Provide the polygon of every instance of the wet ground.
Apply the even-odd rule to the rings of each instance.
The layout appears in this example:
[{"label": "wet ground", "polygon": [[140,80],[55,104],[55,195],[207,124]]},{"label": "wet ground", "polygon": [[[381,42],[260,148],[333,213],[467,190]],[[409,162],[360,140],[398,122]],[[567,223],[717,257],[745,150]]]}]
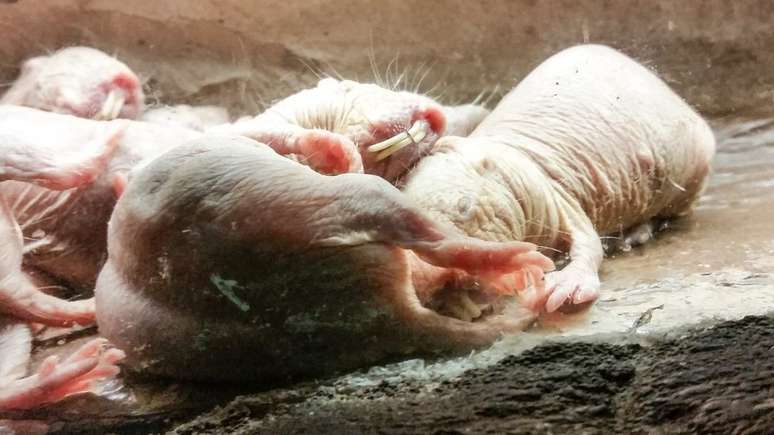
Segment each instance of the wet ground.
[{"label": "wet ground", "polygon": [[774,309],[774,243],[774,124],[765,121],[719,121],[714,124],[719,144],[709,185],[691,217],[672,223],[652,241],[636,248],[614,254],[603,263],[601,275],[603,285],[601,299],[588,312],[544,320],[537,332],[547,335],[588,335],[629,331],[643,315],[636,332],[643,333],[664,332],[679,326],[694,324],[707,320],[737,319],[747,314],[765,314]]},{"label": "wet ground", "polygon": [[[386,432],[483,432],[548,433],[582,429],[589,433],[616,431],[683,433],[689,432],[766,433],[774,429],[774,320],[767,314],[774,313],[774,127],[767,121],[746,122],[723,120],[714,123],[720,144],[709,186],[692,217],[672,223],[651,242],[616,253],[603,264],[601,300],[585,312],[544,318],[532,331],[501,341],[488,350],[467,357],[433,362],[413,360],[283,390],[274,390],[234,399],[259,387],[192,386],[131,380],[105,399],[78,399],[30,414],[12,414],[7,417],[46,420],[48,429],[61,432],[104,432],[143,433],[166,430],[180,423],[179,433],[218,433],[224,431],[280,433],[362,433],[381,427]],[[740,319],[751,314],[757,316],[707,329],[723,321]],[[29,422],[24,430],[44,429],[39,423]]]}]

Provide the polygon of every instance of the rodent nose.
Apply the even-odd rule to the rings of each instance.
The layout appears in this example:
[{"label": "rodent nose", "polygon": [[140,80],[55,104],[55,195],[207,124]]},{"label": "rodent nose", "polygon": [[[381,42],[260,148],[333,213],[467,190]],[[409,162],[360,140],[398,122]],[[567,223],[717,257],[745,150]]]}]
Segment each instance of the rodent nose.
[{"label": "rodent nose", "polygon": [[111,81],[111,84],[116,87],[120,88],[124,90],[129,94],[133,94],[139,87],[139,81],[137,77],[131,74],[125,73],[120,73],[115,75]]},{"label": "rodent nose", "polygon": [[432,131],[439,136],[443,135],[446,127],[446,117],[441,108],[434,106],[430,106],[416,112],[412,120],[412,123],[417,120],[423,120],[427,121]]}]

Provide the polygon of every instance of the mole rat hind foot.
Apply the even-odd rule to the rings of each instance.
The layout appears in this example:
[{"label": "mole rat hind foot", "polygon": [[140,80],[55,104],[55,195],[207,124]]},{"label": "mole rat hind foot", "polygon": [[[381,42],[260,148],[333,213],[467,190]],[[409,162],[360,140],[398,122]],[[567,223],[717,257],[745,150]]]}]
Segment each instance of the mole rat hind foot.
[{"label": "mole rat hind foot", "polygon": [[[466,322],[443,315],[421,306],[411,268],[421,263],[474,276],[509,274],[532,266],[541,272],[552,267],[550,260],[536,253],[534,245],[520,242],[506,243],[484,242],[467,237],[428,218],[397,189],[381,178],[358,173],[327,177],[282,157],[252,140],[238,137],[206,136],[167,152],[131,178],[115,209],[109,226],[108,259],[96,282],[97,318],[100,333],[124,350],[132,367],[146,373],[194,379],[256,379],[316,376],[367,365],[391,357],[425,352],[458,351],[488,345],[502,334],[522,329],[530,320],[497,314],[477,322]],[[176,328],[165,328],[160,322],[174,317]]]},{"label": "mole rat hind foot", "polygon": [[144,96],[139,78],[123,63],[103,52],[89,47],[67,47],[47,56],[40,56],[26,60],[21,67],[21,74],[0,100],[0,103],[24,106],[91,119],[106,120],[118,118],[136,119],[142,111],[144,104]]},{"label": "mole rat hind foot", "polygon": [[51,356],[42,362],[36,373],[30,376],[9,382],[0,386],[0,410],[22,410],[31,409],[46,404],[54,403],[71,396],[97,392],[98,383],[116,376],[120,370],[116,364],[124,358],[124,352],[114,348],[109,348],[106,340],[100,338],[89,341],[63,361],[56,355]]}]

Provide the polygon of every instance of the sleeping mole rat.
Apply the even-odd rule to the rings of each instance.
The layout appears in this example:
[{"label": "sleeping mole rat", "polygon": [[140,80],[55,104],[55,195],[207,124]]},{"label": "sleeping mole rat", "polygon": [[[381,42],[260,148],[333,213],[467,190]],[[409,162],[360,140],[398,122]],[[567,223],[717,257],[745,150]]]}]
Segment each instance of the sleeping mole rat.
[{"label": "sleeping mole rat", "polygon": [[365,174],[322,175],[290,159],[283,158],[267,146],[244,137],[206,135],[168,151],[132,176],[112,215],[108,232],[108,259],[98,278],[95,293],[99,333],[126,352],[130,368],[148,374],[198,380],[278,380],[327,374],[409,354],[467,350],[490,344],[502,334],[522,330],[534,320],[534,315],[515,304],[472,323],[439,314],[422,306],[416,296],[424,282],[414,269],[427,266],[447,270],[461,280],[475,280],[482,286],[505,278],[538,285],[553,263],[527,242],[484,242],[461,234],[430,219],[398,190],[381,177]]},{"label": "sleeping mole rat", "polygon": [[432,148],[436,140],[444,134],[466,135],[490,112],[485,108],[475,104],[444,106],[427,96],[413,92],[388,89],[375,84],[325,78],[312,88],[302,90],[279,101],[257,116],[242,118],[231,124],[225,124],[208,129],[209,133],[242,135],[271,146],[276,151],[308,165],[319,172],[330,175],[348,172],[363,172],[380,176],[395,184]]},{"label": "sleeping mole rat", "polygon": [[118,118],[136,119],[144,108],[144,95],[139,78],[127,65],[99,50],[93,48],[76,46],[62,49],[47,56],[40,56],[28,59],[22,64],[20,76],[0,99],[0,104],[25,106],[58,113],[68,114],[85,118],[107,120]]},{"label": "sleeping mole rat", "polygon": [[[493,241],[526,240],[569,255],[569,262],[563,269],[546,275],[545,292],[528,302],[536,309],[551,312],[565,305],[581,304],[596,300],[600,286],[598,271],[604,253],[599,235],[618,234],[647,223],[653,218],[676,218],[688,213],[702,190],[715,149],[714,135],[704,120],[654,74],[630,58],[610,48],[597,45],[584,45],[563,50],[542,63],[514,88],[467,138],[447,137],[440,139],[432,152],[407,176],[404,192],[434,219],[452,226],[470,236]],[[432,301],[433,293],[422,296]]]},{"label": "sleeping mole rat", "polygon": [[[4,197],[24,236],[25,265],[52,277],[75,289],[90,292],[106,254],[107,223],[121,187],[115,183],[117,174],[126,175],[166,151],[203,133],[171,123],[164,125],[148,122],[129,121],[121,137],[115,154],[94,181],[75,189],[57,191],[17,180],[0,184],[0,196]],[[336,168],[342,165],[327,166],[329,161],[340,161],[341,154],[326,154],[315,138],[338,138],[342,141],[350,140],[337,132],[311,128],[320,119],[349,115],[336,121],[336,125],[347,125],[347,132],[366,131],[375,123],[385,128],[397,119],[408,120],[422,112],[417,108],[427,103],[432,109],[422,109],[434,113],[442,122],[443,114],[457,113],[451,120],[454,131],[465,132],[486,110],[475,106],[443,107],[417,94],[395,92],[372,85],[360,85],[352,82],[345,85],[324,84],[312,91],[315,95],[320,92],[332,94],[316,106],[304,107],[310,92],[303,91],[296,95],[307,95],[287,100],[287,113],[306,113],[305,123],[296,114],[296,130],[311,141],[309,152],[321,157],[311,165],[315,170]],[[106,122],[87,119],[23,107],[0,105],[0,135],[10,135],[34,146],[63,147],[83,146],[96,139],[93,134],[103,128]],[[395,156],[405,163],[404,153],[414,156],[417,149],[428,150],[438,135],[427,135]],[[369,108],[365,103],[376,99],[392,101],[391,107],[369,112],[368,123],[361,114]],[[177,106],[184,111],[226,117],[226,111]],[[276,138],[270,141],[276,152],[285,154],[289,145]],[[242,128],[243,124],[225,124],[223,128]],[[388,158],[383,164],[393,167],[397,162]],[[283,121],[281,128],[292,128]],[[246,122],[253,129],[255,122]],[[45,125],[45,129],[35,127]]]},{"label": "sleeping mole rat", "polygon": [[[94,322],[94,300],[69,301],[60,299],[42,292],[23,267],[24,241],[7,196],[0,188],[0,290],[0,409],[26,409],[60,400],[68,396],[91,391],[95,383],[119,373],[115,363],[124,356],[120,350],[106,348],[106,339],[93,339],[63,361],[54,355],[45,360],[34,374],[25,377],[32,347],[32,333],[24,321],[32,321],[47,325],[62,326],[74,324],[86,325]],[[52,190],[67,190],[88,185],[103,171],[117,149],[126,124],[118,121],[101,124],[91,141],[68,142],[61,135],[49,141],[31,141],[29,136],[17,136],[6,130],[0,132],[0,186],[12,181],[22,184],[33,183]]]},{"label": "sleeping mole rat", "polygon": [[[115,151],[105,165],[104,170],[94,174],[95,179],[74,189],[54,190],[43,185],[25,182],[17,178],[0,183],[0,196],[4,197],[11,213],[24,234],[24,264],[66,285],[72,289],[90,293],[106,254],[107,223],[120,190],[115,184],[117,174],[127,174],[135,167],[151,160],[165,151],[202,134],[188,129],[120,119],[125,128],[117,140]],[[0,137],[12,137],[21,143],[30,144],[27,148],[42,147],[53,150],[49,165],[69,163],[69,156],[59,150],[86,149],[105,139],[99,133],[114,121],[99,121],[18,106],[0,105]]]}]

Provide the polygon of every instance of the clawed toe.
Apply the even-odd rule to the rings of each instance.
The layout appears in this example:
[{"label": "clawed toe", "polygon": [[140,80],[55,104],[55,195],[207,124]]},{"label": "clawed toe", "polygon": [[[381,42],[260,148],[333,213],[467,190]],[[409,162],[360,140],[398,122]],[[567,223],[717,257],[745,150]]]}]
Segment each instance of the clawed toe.
[{"label": "clawed toe", "polygon": [[546,276],[547,284],[546,285],[548,296],[544,306],[546,312],[554,312],[566,306],[576,306],[590,303],[598,298],[600,284],[597,274],[593,272],[575,270],[568,267],[564,270],[552,273]]},{"label": "clawed toe", "polygon": [[123,351],[113,348],[107,349],[107,340],[100,338],[89,341],[61,363],[55,355],[44,360],[37,372],[31,376],[19,380],[0,390],[0,409],[27,409],[44,404],[57,402],[70,396],[92,392],[97,384],[118,374],[120,370],[116,364],[126,356]]}]

